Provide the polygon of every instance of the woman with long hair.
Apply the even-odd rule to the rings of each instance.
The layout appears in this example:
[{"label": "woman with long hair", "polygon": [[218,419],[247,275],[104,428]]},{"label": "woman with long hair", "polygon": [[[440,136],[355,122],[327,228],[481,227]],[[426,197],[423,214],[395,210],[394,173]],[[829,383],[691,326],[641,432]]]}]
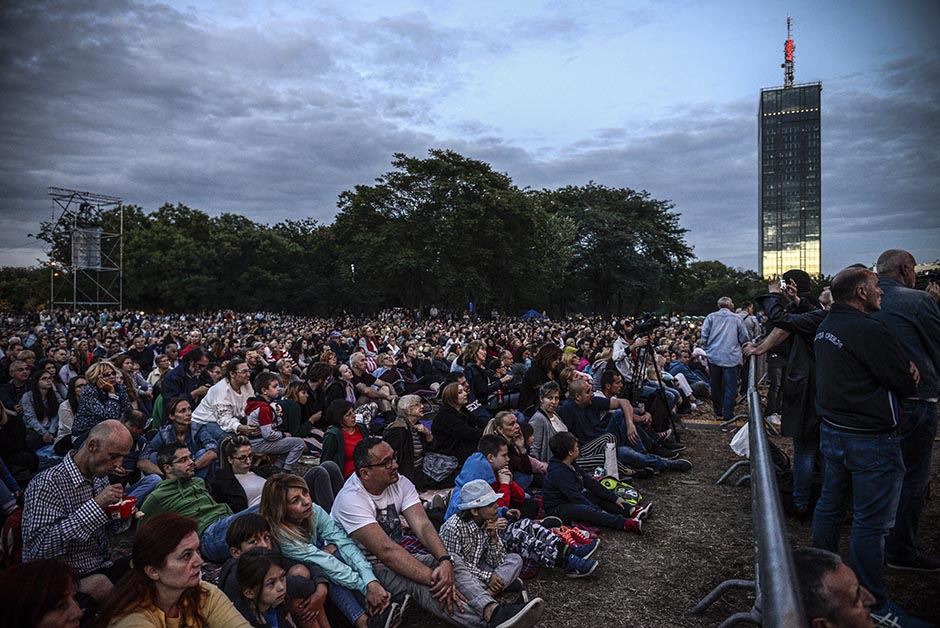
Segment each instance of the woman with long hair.
[{"label": "woman with long hair", "polygon": [[357,422],[354,405],[343,399],[338,399],[331,402],[324,412],[324,420],[330,424],[324,435],[321,456],[321,461],[331,461],[338,465],[344,478],[348,478],[355,470],[352,454],[356,444],[369,437],[369,432],[366,427]]},{"label": "woman with long hair", "polygon": [[465,387],[459,383],[453,382],[444,387],[442,394],[442,403],[432,422],[432,433],[435,443],[434,448],[435,452],[456,457],[460,464],[476,451],[478,442],[484,431],[479,419],[466,410],[468,396]]},{"label": "woman with long hair", "polygon": [[530,417],[537,408],[539,387],[548,381],[557,381],[555,371],[562,357],[562,350],[557,344],[549,342],[542,345],[534,357],[532,365],[524,374],[520,392],[519,408]]},{"label": "woman with long hair", "polygon": [[307,446],[308,453],[319,454],[322,449],[322,443],[324,431],[315,426],[319,421],[321,416],[307,415],[306,411],[313,393],[308,383],[300,381],[293,381],[288,385],[284,395],[279,401],[284,414],[284,421],[287,427],[287,431],[293,435],[303,439]]},{"label": "woman with long hair", "polygon": [[0,614],[4,624],[13,627],[52,628],[78,628],[83,612],[76,601],[77,577],[72,567],[62,560],[44,559],[16,565],[0,573]]},{"label": "woman with long hair", "polygon": [[31,376],[29,389],[24,393],[20,401],[23,409],[23,419],[28,429],[27,436],[27,446],[34,451],[54,442],[58,429],[58,409],[62,400],[58,395],[54,383],[54,376],[44,370],[38,370]]},{"label": "woman with long hair", "polygon": [[245,435],[236,435],[223,440],[220,446],[220,467],[208,484],[209,491],[216,502],[228,504],[234,513],[259,504],[265,479],[251,471],[252,453],[250,440]]},{"label": "woman with long hair", "polygon": [[324,407],[328,406],[331,402],[337,399],[343,399],[355,405],[357,398],[357,394],[354,386],[352,382],[354,374],[349,365],[344,363],[334,369],[332,375],[332,381],[326,385],[324,396]]},{"label": "woman with long hair", "polygon": [[127,628],[141,626],[203,628],[218,626],[249,628],[249,624],[222,591],[215,586],[201,580],[201,568],[204,562],[200,555],[196,521],[175,513],[163,513],[153,517],[138,529],[133,542],[131,570],[117,585],[99,614],[96,625],[102,628]]},{"label": "woman with long hair", "polygon": [[192,424],[192,409],[188,400],[184,398],[171,398],[167,403],[168,422],[160,428],[150,443],[154,452],[151,461],[156,463],[157,452],[166,444],[178,443],[187,447],[190,451],[195,462],[196,469],[196,475],[204,479],[208,477],[215,466],[218,455],[218,444],[212,437],[207,429]]},{"label": "woman with long hair", "polygon": [[283,559],[278,553],[262,548],[255,548],[241,554],[238,558],[235,569],[239,592],[237,599],[233,600],[237,609],[254,628],[261,628],[291,626],[287,610],[287,577]]},{"label": "woman with long hair", "polygon": [[[370,564],[356,544],[336,522],[318,505],[311,500],[307,485],[302,478],[292,474],[278,473],[269,478],[265,485],[261,502],[260,513],[268,522],[273,536],[283,555],[295,560],[316,565],[330,581],[329,596],[349,621],[359,628],[375,626],[399,625],[401,610],[375,576]],[[366,607],[379,609],[372,617],[365,612]]]}]

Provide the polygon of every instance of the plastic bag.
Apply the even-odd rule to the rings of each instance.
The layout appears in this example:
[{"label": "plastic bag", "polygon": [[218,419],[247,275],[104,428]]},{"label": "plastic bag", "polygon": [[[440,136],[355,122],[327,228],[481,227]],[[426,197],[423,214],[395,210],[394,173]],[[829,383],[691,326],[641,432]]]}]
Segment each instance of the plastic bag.
[{"label": "plastic bag", "polygon": [[740,456],[749,457],[749,438],[748,425],[746,422],[734,435],[731,440],[730,445],[731,449]]},{"label": "plastic bag", "polygon": [[605,475],[619,480],[619,476],[615,444],[608,442],[605,449]]}]

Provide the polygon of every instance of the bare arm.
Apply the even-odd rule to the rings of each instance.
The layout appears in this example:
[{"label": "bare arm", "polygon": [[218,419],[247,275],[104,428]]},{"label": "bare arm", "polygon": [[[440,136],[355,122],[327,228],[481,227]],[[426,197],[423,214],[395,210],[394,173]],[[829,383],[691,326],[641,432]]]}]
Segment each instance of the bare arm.
[{"label": "bare arm", "polygon": [[[374,555],[387,567],[397,573],[406,577],[411,580],[430,586],[432,582],[431,576],[432,570],[427,566],[417,560],[406,550],[394,542],[377,523],[371,523],[353,532],[350,536],[358,542]],[[438,556],[444,554],[442,549]]]}]

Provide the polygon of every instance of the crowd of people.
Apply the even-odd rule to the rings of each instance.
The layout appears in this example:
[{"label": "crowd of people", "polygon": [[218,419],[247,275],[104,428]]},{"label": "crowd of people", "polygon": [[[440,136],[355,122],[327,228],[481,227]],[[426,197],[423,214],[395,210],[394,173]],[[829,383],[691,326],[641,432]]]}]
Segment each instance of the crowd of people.
[{"label": "crowd of people", "polygon": [[[436,310],[390,310],[369,319],[317,319],[227,311],[206,315],[47,311],[0,322],[0,506],[4,515],[5,560],[21,580],[57,572],[46,598],[27,600],[32,625],[398,626],[414,604],[456,626],[528,626],[538,623],[546,602],[527,593],[524,577],[544,567],[576,579],[594,575],[601,528],[641,535],[653,509],[633,484],[693,469],[675,432],[680,417],[709,402],[716,417],[730,418],[740,393],[745,354],[775,351],[790,358],[771,379],[768,413],[781,412],[785,435],[794,437],[794,500],[801,517],[813,512],[808,488],[820,442],[825,486],[815,510],[814,545],[835,551],[845,485],[871,481],[870,489],[856,493],[851,562],[876,617],[902,611],[889,601],[873,554],[899,512],[889,540],[888,566],[933,570],[938,566],[913,547],[933,438],[920,442],[936,424],[938,332],[934,297],[908,288],[909,265],[894,255],[875,273],[849,268],[832,280],[832,311],[820,309],[798,272],[760,298],[770,334],[749,302],[738,309],[725,297],[704,321],[682,318],[658,319],[473,317]],[[897,453],[874,474],[861,473],[852,456],[892,446]],[[130,556],[112,552],[114,535],[133,534]],[[783,405],[774,408],[775,386],[784,387]],[[827,373],[851,373],[850,383],[825,377]]]}]

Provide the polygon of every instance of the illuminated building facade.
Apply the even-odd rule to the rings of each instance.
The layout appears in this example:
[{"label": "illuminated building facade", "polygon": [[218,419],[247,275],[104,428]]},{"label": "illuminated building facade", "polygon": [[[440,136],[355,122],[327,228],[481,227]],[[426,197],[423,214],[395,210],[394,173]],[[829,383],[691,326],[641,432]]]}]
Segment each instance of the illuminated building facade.
[{"label": "illuminated building facade", "polygon": [[800,268],[813,275],[821,272],[821,154],[820,137],[821,83],[814,83],[795,86],[761,90],[759,145],[760,218],[759,271],[764,278],[780,275],[792,268]]},{"label": "illuminated building facade", "polygon": [[769,278],[798,267],[811,274],[820,274],[821,267],[821,82],[793,85],[793,41],[789,34],[791,21],[788,17],[788,38],[785,45],[785,86],[761,90],[759,110],[759,175],[760,197],[759,224],[759,273]]}]

